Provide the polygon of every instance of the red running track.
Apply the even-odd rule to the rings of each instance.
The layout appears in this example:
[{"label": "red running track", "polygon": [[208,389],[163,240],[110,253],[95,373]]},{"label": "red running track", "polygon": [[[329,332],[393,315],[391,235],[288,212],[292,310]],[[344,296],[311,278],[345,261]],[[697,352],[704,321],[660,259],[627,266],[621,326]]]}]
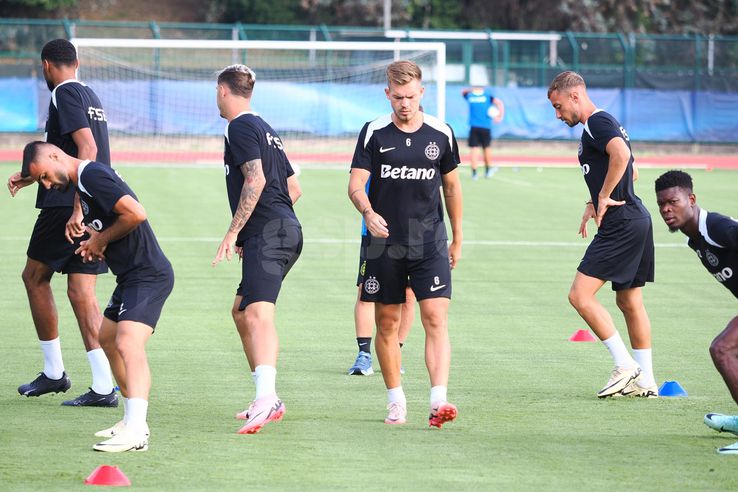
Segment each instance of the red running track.
[{"label": "red running track", "polygon": [[[674,154],[676,155],[656,155],[637,157],[635,162],[639,167],[676,168],[733,169],[738,169],[738,155],[729,155]],[[222,163],[222,152],[147,151],[112,151],[112,162],[139,163],[175,163],[179,164],[192,163]],[[575,157],[528,155],[511,155],[497,154],[494,159],[495,164],[505,166],[523,166],[542,167],[546,166],[565,167],[578,165]],[[301,165],[344,164],[348,167],[352,158],[352,154],[332,153],[289,153],[290,160]],[[20,162],[22,158],[22,150],[0,150],[0,161]],[[463,158],[464,163],[468,163],[468,155]]]}]

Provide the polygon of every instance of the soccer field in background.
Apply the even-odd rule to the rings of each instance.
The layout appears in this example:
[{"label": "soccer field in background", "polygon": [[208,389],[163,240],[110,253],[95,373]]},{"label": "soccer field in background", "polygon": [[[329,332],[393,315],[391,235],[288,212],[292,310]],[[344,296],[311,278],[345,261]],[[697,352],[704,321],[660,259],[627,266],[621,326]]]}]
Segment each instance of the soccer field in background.
[{"label": "soccer field in background", "polygon": [[[736,313],[736,299],[704,270],[681,234],[669,234],[656,209],[652,182],[664,169],[642,169],[635,190],[653,214],[656,247],[656,282],[643,290],[653,328],[654,368],[657,381],[677,380],[690,395],[686,398],[598,400],[595,395],[612,371],[611,358],[601,343],[572,343],[566,339],[585,325],[567,301],[568,288],[587,243],[576,234],[587,195],[579,168],[502,168],[493,179],[470,182],[467,168],[462,169],[465,246],[454,275],[450,320],[452,359],[449,399],[459,407],[459,419],[440,430],[427,428],[429,385],[423,359],[423,332],[418,315],[403,353],[409,422],[403,426],[384,425],[386,395],[380,373],[367,377],[345,376],[356,354],[353,321],[360,216],[346,198],[348,169],[305,169],[300,177],[304,194],[295,208],[306,237],[302,256],[287,278],[278,302],[277,325],[281,344],[276,387],[287,408],[285,418],[254,435],[236,435],[240,424],[233,416],[248,406],[254,388],[229,311],[241,272],[237,262],[210,265],[230,221],[222,167],[123,167],[118,168],[146,208],[151,224],[175,270],[175,287],[147,349],[153,378],[149,415],[151,434],[149,452],[114,455],[93,452],[94,432],[119,421],[123,409],[60,407],[61,400],[83,393],[90,383],[89,366],[60,275],[53,279],[65,365],[74,385],[67,394],[20,398],[15,387],[34,378],[43,365],[20,275],[35,216],[35,189],[24,190],[14,199],[0,192],[0,255],[0,324],[2,328],[0,394],[0,486],[4,490],[84,490],[83,480],[98,464],[118,465],[138,490],[738,490],[738,457],[717,455],[715,449],[738,439],[711,431],[701,423],[705,412],[734,413],[738,411],[708,354],[709,343]],[[691,171],[699,204],[707,210],[738,216],[735,194],[738,170]],[[626,331],[608,284],[599,294],[625,339]],[[98,280],[98,301],[104,306],[114,287],[114,278],[107,274]],[[5,180],[19,165],[2,164],[0,172]]]}]

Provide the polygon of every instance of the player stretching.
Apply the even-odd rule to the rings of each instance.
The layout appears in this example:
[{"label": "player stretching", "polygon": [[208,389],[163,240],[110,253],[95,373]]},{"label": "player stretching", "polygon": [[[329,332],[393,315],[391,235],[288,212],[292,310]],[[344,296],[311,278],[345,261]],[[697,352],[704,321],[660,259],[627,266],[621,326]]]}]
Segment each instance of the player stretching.
[{"label": "player stretching", "polygon": [[151,377],[144,346],[153,333],[164,303],[172,290],[174,277],[171,265],[161,250],[146,217],[146,212],[134,193],[115,171],[101,163],[71,157],[55,146],[44,142],[32,142],[24,148],[22,176],[31,178],[45,188],[64,192],[73,185],[79,195],[89,238],[82,241],[75,252],[86,262],[105,260],[116,277],[117,285],[105,310],[99,337],[125,401],[124,419],[110,428],[95,434],[111,438],[93,445],[94,450],[109,452],[144,451],[148,448],[149,430],[147,423],[148,398],[151,384]]},{"label": "player stretching", "polygon": [[[693,183],[690,175],[684,172],[675,170],[666,172],[655,181],[655,188],[660,214],[671,232],[680,231],[688,237],[688,246],[696,252],[699,259],[709,272],[738,298],[738,221],[729,217],[702,209],[697,205],[696,196],[693,192]],[[735,402],[738,403],[738,316],[730,320],[725,328],[711,343],[710,354],[717,369],[722,376]],[[725,431],[738,435],[738,416],[710,413],[705,416],[704,421],[707,426],[720,432]],[[738,442],[731,445],[717,449],[720,454],[738,454]]]},{"label": "player stretching", "polygon": [[[569,293],[569,301],[594,332],[606,346],[614,359],[615,367],[607,383],[596,395],[601,398],[617,395],[625,396],[658,397],[658,392],[652,369],[650,320],[643,304],[641,288],[654,279],[654,253],[652,225],[649,213],[634,192],[633,183],[636,173],[627,133],[613,116],[595,106],[588,96],[584,80],[579,74],[567,70],[556,76],[549,87],[548,96],[558,118],[571,127],[580,123],[584,126],[579,149],[579,161],[591,198],[586,204],[579,231],[583,238],[587,236],[587,223],[591,217],[595,219],[598,230],[579,265]],[[633,351],[632,358],[621,338],[610,315],[596,298],[596,294],[608,280],[616,294],[616,302],[625,319]]]},{"label": "player stretching", "polygon": [[[56,271],[67,275],[67,293],[79,326],[92,374],[92,383],[89,391],[71,400],[65,401],[61,405],[118,407],[118,400],[113,385],[109,363],[99,343],[98,336],[102,318],[95,293],[96,275],[107,272],[104,262],[83,262],[74,252],[78,245],[73,238],[83,232],[82,215],[73,187],[64,192],[38,187],[36,206],[40,210],[27,250],[27,261],[22,276],[28,296],[32,317],[44,358],[44,369],[36,379],[19,387],[17,392],[26,396],[38,396],[52,392],[65,392],[72,386],[64,368],[58,329],[58,317],[50,280]],[[66,39],[56,39],[45,44],[41,53],[43,74],[51,94],[46,125],[46,140],[71,155],[83,159],[94,160],[110,166],[108,133],[106,117],[98,96],[87,86],[76,80],[76,72],[79,66],[75,47]],[[22,180],[18,171],[7,180],[11,195],[33,182]]]},{"label": "player stretching", "polygon": [[256,386],[256,397],[247,410],[236,415],[247,422],[238,432],[242,434],[256,433],[267,423],[281,420],[286,408],[276,394],[276,366],[278,354],[278,338],[275,325],[275,305],[284,278],[299,257],[302,247],[302,233],[300,224],[293,210],[293,204],[301,194],[299,184],[285,153],[282,142],[274,130],[259,116],[251,111],[250,105],[255,79],[255,73],[244,65],[233,65],[221,70],[217,80],[217,103],[221,116],[226,119],[224,159],[228,199],[233,217],[229,228],[217,251],[213,266],[225,258],[230,260],[235,249],[242,261],[242,278],[236,292],[232,313]]},{"label": "player stretching", "polygon": [[[377,333],[375,345],[388,395],[387,424],[405,424],[407,412],[400,374],[401,360],[398,333],[408,279],[419,303],[422,322],[426,333],[425,358],[431,382],[429,425],[438,427],[456,418],[457,408],[446,400],[451,353],[448,331],[448,311],[451,293],[451,270],[460,259],[462,239],[462,197],[457,168],[459,159],[457,143],[450,127],[436,118],[420,112],[419,107],[424,92],[420,68],[413,62],[399,61],[388,65],[386,95],[392,106],[392,113],[364,125],[360,133],[353,159],[348,191],[351,201],[363,217],[371,237],[367,257],[361,300],[374,302]],[[439,190],[442,185],[454,239],[448,247]]]}]

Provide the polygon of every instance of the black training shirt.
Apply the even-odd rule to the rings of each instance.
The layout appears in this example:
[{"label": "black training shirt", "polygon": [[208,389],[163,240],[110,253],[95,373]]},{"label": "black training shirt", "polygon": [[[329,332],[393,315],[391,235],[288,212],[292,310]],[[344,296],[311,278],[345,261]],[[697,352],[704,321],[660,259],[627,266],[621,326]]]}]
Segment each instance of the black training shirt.
[{"label": "black training shirt", "polygon": [[442,183],[441,176],[455,170],[460,161],[457,142],[451,128],[439,119],[423,113],[423,125],[411,134],[400,130],[392,121],[390,114],[365,124],[359,135],[351,167],[370,171],[368,195],[373,210],[385,219],[388,225],[389,235],[385,243],[410,245],[428,243],[447,238],[439,189]]}]

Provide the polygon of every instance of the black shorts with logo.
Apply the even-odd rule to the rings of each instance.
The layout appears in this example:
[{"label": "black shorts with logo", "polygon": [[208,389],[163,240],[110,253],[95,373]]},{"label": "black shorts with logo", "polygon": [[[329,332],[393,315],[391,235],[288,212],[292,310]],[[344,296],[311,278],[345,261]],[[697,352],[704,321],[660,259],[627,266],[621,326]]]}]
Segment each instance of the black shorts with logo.
[{"label": "black shorts with logo", "polygon": [[264,233],[246,238],[243,243],[242,266],[242,279],[237,289],[237,294],[243,297],[238,310],[244,310],[249,304],[262,301],[276,303],[283,280],[301,254],[303,243],[302,228],[293,221],[274,228],[265,228]]},{"label": "black shorts with logo", "polygon": [[56,272],[65,274],[76,273],[91,274],[95,275],[105,273],[109,270],[104,262],[90,262],[84,263],[79,255],[73,253],[79,246],[80,241],[86,237],[77,238],[73,244],[69,243],[65,238],[66,225],[73,211],[72,207],[54,207],[41,209],[34,226],[27,251],[27,256],[46,265]]},{"label": "black shorts with logo", "polygon": [[117,285],[103,314],[107,318],[115,322],[128,321],[133,321],[145,324],[155,329],[165,302],[173,289],[174,281],[174,274],[170,264],[167,268],[155,275],[147,275],[124,280]]},{"label": "black shorts with logo", "polygon": [[468,139],[468,143],[469,147],[481,147],[485,148],[490,146],[492,138],[491,133],[491,129],[487,128],[477,127],[471,127]]},{"label": "black shorts with logo", "polygon": [[451,276],[447,240],[443,240],[412,246],[394,244],[388,245],[378,242],[369,246],[366,250],[366,266],[360,300],[367,302],[377,302],[385,304],[402,304],[406,301],[405,292],[408,283],[419,302],[425,299],[442,297],[451,298]]},{"label": "black shorts with logo", "polygon": [[636,219],[624,219],[600,228],[584,254],[577,271],[589,276],[612,282],[612,287],[615,291],[644,286],[646,282],[654,282],[654,248],[652,224],[650,216]]}]

